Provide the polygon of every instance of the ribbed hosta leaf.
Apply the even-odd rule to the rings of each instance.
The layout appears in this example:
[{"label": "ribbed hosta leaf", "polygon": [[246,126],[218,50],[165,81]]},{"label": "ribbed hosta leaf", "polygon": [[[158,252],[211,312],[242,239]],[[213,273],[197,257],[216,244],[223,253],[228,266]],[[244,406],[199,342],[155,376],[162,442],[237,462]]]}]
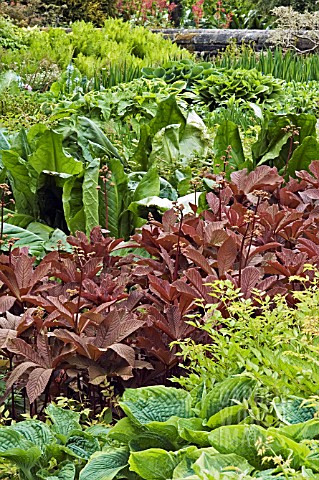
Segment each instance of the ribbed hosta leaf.
[{"label": "ribbed hosta leaf", "polygon": [[24,449],[31,445],[24,439],[21,434],[14,430],[10,427],[3,427],[1,428],[0,429],[0,453],[9,450],[9,449],[20,448]]},{"label": "ribbed hosta leaf", "polygon": [[275,410],[279,419],[283,422],[289,425],[301,423],[313,419],[317,411],[317,408],[307,406],[307,404],[303,404],[305,399],[299,398],[294,398],[296,399],[286,400],[279,403],[274,403]]},{"label": "ribbed hosta leaf", "polygon": [[203,401],[200,416],[201,418],[208,419],[213,415],[225,408],[236,404],[233,400],[240,402],[245,398],[249,398],[255,386],[255,381],[247,377],[236,377],[227,379],[214,387],[212,391],[207,394]]},{"label": "ribbed hosta leaf", "polygon": [[68,441],[66,445],[71,450],[77,455],[82,458],[88,460],[92,454],[101,449],[98,440],[91,435],[87,434],[83,434],[82,436],[76,435],[78,436],[71,436]]},{"label": "ribbed hosta leaf", "polygon": [[54,438],[48,426],[44,423],[40,421],[36,420],[25,420],[27,421],[22,421],[12,425],[10,428],[20,433],[21,435],[34,444],[44,450],[46,445],[53,442]]},{"label": "ribbed hosta leaf", "polygon": [[128,462],[129,455],[129,451],[125,447],[117,448],[112,448],[110,447],[102,452],[98,452],[94,454],[89,462],[80,473],[79,480],[111,480],[122,470],[127,466]]},{"label": "ribbed hosta leaf", "polygon": [[129,418],[133,421],[141,425],[147,424],[153,421],[162,422],[167,421],[170,417],[175,416],[183,418],[190,418],[192,415],[191,405],[192,401],[190,394],[185,391],[171,387],[157,386],[134,389],[128,389],[124,392],[123,399],[120,403],[121,407]]},{"label": "ribbed hosta leaf", "polygon": [[69,410],[65,410],[61,408],[57,407],[51,404],[46,408],[46,413],[50,418],[53,423],[52,429],[58,434],[67,437],[72,431],[77,430],[81,430],[81,427],[79,423],[80,415],[79,413]]}]

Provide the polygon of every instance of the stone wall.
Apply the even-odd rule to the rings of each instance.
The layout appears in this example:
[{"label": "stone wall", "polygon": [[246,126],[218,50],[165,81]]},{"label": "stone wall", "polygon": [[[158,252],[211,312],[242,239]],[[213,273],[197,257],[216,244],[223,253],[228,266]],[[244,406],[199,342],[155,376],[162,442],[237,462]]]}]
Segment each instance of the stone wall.
[{"label": "stone wall", "polygon": [[[253,43],[256,50],[259,51],[264,48],[273,46],[271,39],[271,30],[250,30],[216,29],[154,29],[153,32],[162,34],[165,38],[169,38],[180,46],[200,55],[207,57],[214,55],[220,50],[224,50],[231,39],[236,39],[238,44],[244,43]],[[296,44],[301,50],[305,50],[313,45],[305,40],[301,40]]]}]

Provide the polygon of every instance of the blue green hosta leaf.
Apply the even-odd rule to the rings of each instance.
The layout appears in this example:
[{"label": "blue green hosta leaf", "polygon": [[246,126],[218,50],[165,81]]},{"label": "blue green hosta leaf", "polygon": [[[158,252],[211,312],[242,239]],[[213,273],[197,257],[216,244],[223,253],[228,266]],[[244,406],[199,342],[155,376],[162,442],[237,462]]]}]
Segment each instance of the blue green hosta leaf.
[{"label": "blue green hosta leaf", "polygon": [[83,168],[82,162],[76,160],[72,157],[65,154],[62,146],[63,136],[53,131],[48,130],[38,139],[36,151],[29,157],[29,163],[37,172],[39,174],[44,171],[69,174],[72,175],[76,175],[82,172]]},{"label": "blue green hosta leaf", "polygon": [[209,419],[210,417],[226,407],[232,406],[235,404],[234,400],[240,402],[247,398],[249,398],[253,391],[255,386],[255,381],[247,377],[236,377],[227,379],[216,386],[213,387],[212,391],[207,393],[202,403],[202,409],[200,413],[200,418]]},{"label": "blue green hosta leaf", "polygon": [[[154,433],[150,431],[147,431],[135,437],[129,442],[129,446],[131,451],[142,451],[151,448],[157,448],[165,450],[171,450],[175,448],[175,446],[169,439],[164,437],[159,434]],[[177,434],[175,429],[175,439]]]},{"label": "blue green hosta leaf", "polygon": [[89,459],[92,454],[101,449],[98,440],[93,436],[88,434],[82,433],[81,437],[80,435],[71,436],[68,440],[66,446],[71,450],[78,456],[87,460]]},{"label": "blue green hosta leaf", "polygon": [[304,398],[294,398],[296,399],[291,399],[280,402],[274,402],[274,407],[277,415],[279,419],[283,422],[288,425],[301,423],[313,419],[317,411],[317,409],[306,404]]},{"label": "blue green hosta leaf", "polygon": [[61,465],[59,469],[53,473],[48,470],[44,469],[41,470],[37,472],[37,477],[44,480],[74,480],[76,471],[74,463],[66,462],[62,465]]},{"label": "blue green hosta leaf", "polygon": [[94,425],[93,425],[85,430],[85,433],[89,433],[91,435],[95,437],[106,437],[109,433],[111,430],[111,428],[104,425],[98,424]]},{"label": "blue green hosta leaf", "polygon": [[8,450],[18,448],[26,449],[33,445],[29,442],[18,432],[14,430],[10,427],[0,427],[0,453],[5,452]]},{"label": "blue green hosta leaf", "polygon": [[190,452],[196,450],[196,447],[191,446],[175,452],[170,452],[157,448],[153,448],[138,452],[132,452],[129,459],[130,470],[136,472],[142,479],[149,480],[166,480],[172,478],[173,472],[177,465],[182,461],[184,456]]},{"label": "blue green hosta leaf", "polygon": [[71,432],[75,430],[82,430],[79,422],[80,418],[80,414],[76,412],[69,410],[65,410],[52,404],[50,404],[45,411],[49,417],[53,424],[52,430],[58,434],[63,436],[68,437]]},{"label": "blue green hosta leaf", "polygon": [[46,445],[55,441],[54,437],[49,428],[46,424],[40,421],[36,420],[25,420],[12,425],[10,428],[20,433],[24,437],[31,442],[37,446],[43,451],[45,449]]},{"label": "blue green hosta leaf", "polygon": [[128,389],[125,391],[120,405],[130,420],[140,425],[144,425],[153,421],[162,422],[167,421],[170,417],[175,416],[183,418],[189,418],[193,415],[191,407],[192,401],[190,394],[185,391],[171,387],[157,386],[152,386],[135,389]]},{"label": "blue green hosta leaf", "polygon": [[127,448],[124,447],[118,448],[109,447],[102,452],[96,452],[91,458],[89,462],[80,473],[79,480],[111,480],[128,465],[129,452]]}]

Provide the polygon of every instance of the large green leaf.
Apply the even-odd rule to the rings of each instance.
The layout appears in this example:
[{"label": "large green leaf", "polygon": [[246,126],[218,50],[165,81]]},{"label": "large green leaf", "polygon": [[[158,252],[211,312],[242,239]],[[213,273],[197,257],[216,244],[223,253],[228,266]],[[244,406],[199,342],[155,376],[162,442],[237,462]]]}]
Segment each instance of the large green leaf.
[{"label": "large green leaf", "polygon": [[169,125],[178,124],[180,125],[180,133],[182,136],[186,123],[185,118],[181,110],[178,106],[174,94],[163,100],[159,103],[157,111],[155,116],[149,124],[152,137],[159,131]]},{"label": "large green leaf", "polygon": [[72,431],[77,430],[82,430],[79,422],[80,418],[80,414],[71,410],[65,410],[52,404],[51,404],[45,409],[46,413],[49,417],[53,424],[52,429],[54,432],[67,438]]},{"label": "large green leaf", "polygon": [[179,159],[180,154],[179,143],[179,133],[180,125],[173,124],[165,127],[158,131],[154,136],[152,142],[152,152],[149,159],[150,164],[161,164],[161,162],[165,162],[169,166],[176,165]]},{"label": "large green leaf", "polygon": [[319,437],[319,419],[310,419],[312,420],[305,421],[291,425],[286,426],[278,428],[278,433],[286,436],[298,442],[305,440],[310,440]]},{"label": "large green leaf", "polygon": [[125,391],[120,405],[130,420],[140,425],[145,425],[151,422],[164,422],[173,416],[184,418],[189,418],[193,415],[191,407],[192,401],[190,394],[185,391],[171,387],[157,386],[151,386],[137,389],[128,389]]},{"label": "large green leaf", "polygon": [[37,420],[25,420],[12,425],[10,428],[20,433],[24,437],[31,442],[37,446],[43,451],[45,449],[46,445],[55,441],[54,437],[49,428],[45,423]]},{"label": "large green leaf", "polygon": [[191,418],[183,419],[185,418],[180,418],[177,425],[178,427],[178,432],[179,436],[188,442],[197,445],[201,447],[206,447],[210,445],[208,438],[210,431],[203,426],[203,420],[198,418]]},{"label": "large green leaf", "polygon": [[223,426],[212,431],[209,437],[210,444],[222,454],[231,454],[235,453],[240,456],[245,458],[250,464],[259,469],[262,468],[262,457],[258,456],[257,453],[258,448],[256,444],[259,440],[262,444],[266,444],[267,435],[267,431],[261,427],[254,425],[232,425],[230,426]]},{"label": "large green leaf", "polygon": [[[25,246],[29,247],[29,250],[32,255],[39,256],[43,252],[44,248],[45,239],[25,229],[21,228],[17,226],[5,223],[3,225],[3,233],[7,236],[6,239],[8,240],[11,238],[16,238],[15,245],[20,247]],[[6,246],[4,243],[3,249],[6,250]]]},{"label": "large green leaf", "polygon": [[147,197],[152,196],[158,196],[160,193],[160,179],[156,168],[151,168],[144,174],[139,183],[138,183],[133,195],[133,201],[138,201]]},{"label": "large green leaf", "polygon": [[32,446],[25,450],[21,448],[16,448],[10,449],[4,452],[0,453],[0,456],[4,458],[9,460],[19,468],[20,468],[25,476],[25,478],[29,480],[33,480],[34,478],[33,474],[31,473],[31,469],[34,467],[41,456],[42,452],[37,446]]},{"label": "large green leaf", "polygon": [[97,188],[99,185],[99,177],[100,163],[99,159],[93,159],[91,163],[90,163],[85,167],[82,191],[83,189],[83,202],[86,225],[86,234],[88,235],[94,227],[99,225],[99,193]]},{"label": "large green leaf", "polygon": [[294,151],[292,156],[288,164],[287,171],[287,175],[295,176],[295,172],[302,170],[307,170],[312,161],[319,159],[319,143],[316,138],[308,135],[303,141]]},{"label": "large green leaf", "polygon": [[38,176],[37,172],[22,158],[15,152],[10,150],[2,152],[2,160],[5,167],[7,168],[9,180],[11,185],[15,202],[15,209],[17,213],[27,214],[32,216],[33,218],[37,218],[39,210],[36,195]]},{"label": "large green leaf", "polygon": [[72,234],[77,230],[85,231],[85,217],[83,204],[82,191],[83,182],[82,179],[74,176],[75,177],[71,177],[64,182],[62,196],[62,200],[65,220],[69,229]]},{"label": "large green leaf", "polygon": [[[215,470],[219,472],[228,471],[235,471],[239,478],[240,474],[245,474],[248,476],[254,469],[254,467],[248,463],[248,461],[243,457],[236,454],[220,454],[212,455],[206,452],[203,452],[197,461],[193,465],[194,472],[199,475],[205,472],[211,472]],[[246,476],[241,478],[247,478]]]},{"label": "large green leaf", "polygon": [[229,165],[233,167],[237,170],[244,168],[246,166],[244,154],[238,126],[233,121],[227,120],[218,127],[213,147],[216,161],[219,164],[224,162],[220,159],[226,155],[226,151],[229,146],[231,146],[231,150],[229,160],[228,158]]},{"label": "large green leaf", "polygon": [[102,452],[97,452],[93,454],[89,462],[80,473],[79,480],[111,480],[122,470],[126,467],[128,463],[129,453],[128,449],[124,447],[117,448],[113,447],[108,447]]},{"label": "large green leaf", "polygon": [[240,423],[243,420],[250,414],[247,409],[240,405],[232,405],[221,410],[211,416],[207,422],[207,426],[212,429],[214,429],[224,425],[231,425]]},{"label": "large green leaf", "polygon": [[278,417],[281,421],[288,425],[301,423],[313,419],[316,414],[317,409],[313,407],[309,407],[310,404],[304,403],[304,399],[300,398],[290,399],[284,400],[280,402],[274,402],[273,404]]},{"label": "large green leaf", "polygon": [[180,157],[185,161],[191,159],[195,152],[199,156],[205,156],[207,149],[208,145],[209,137],[207,133],[207,129],[202,119],[193,111],[190,111],[187,117],[186,124],[185,128],[179,142]]},{"label": "large green leaf", "polygon": [[210,417],[226,407],[234,405],[236,401],[240,402],[246,398],[249,398],[255,386],[255,381],[248,377],[240,376],[227,379],[216,386],[213,387],[212,391],[208,392],[202,403],[202,408],[200,414],[200,418],[209,419]]},{"label": "large green leaf", "polygon": [[53,131],[48,130],[39,138],[35,152],[29,157],[29,163],[39,174],[44,171],[55,172],[61,174],[77,175],[82,172],[83,168],[82,162],[76,160],[72,157],[65,154],[62,146],[63,136]]},{"label": "large green leaf", "polygon": [[71,450],[78,456],[87,460],[89,459],[92,454],[101,449],[98,441],[96,438],[89,434],[82,432],[81,434],[73,435],[68,439],[66,446]]},{"label": "large green leaf", "polygon": [[118,151],[103,132],[98,126],[95,122],[88,118],[80,115],[77,119],[77,130],[79,137],[79,143],[85,147],[86,149],[88,144],[91,148],[91,149],[96,156],[101,156],[102,153],[106,154],[112,158],[116,158],[124,164],[128,163],[121,157]]},{"label": "large green leaf", "polygon": [[[195,473],[193,469],[194,464],[201,456],[204,451],[209,455],[214,455],[219,453],[215,448],[211,447],[206,448],[196,449],[192,451],[188,451],[181,462],[178,464],[174,470],[172,478],[174,479],[191,479]],[[197,480],[198,478],[196,475],[195,477]]]},{"label": "large green leaf", "polygon": [[[111,159],[108,163],[112,175],[111,178],[111,182],[106,182],[107,192],[108,228],[110,235],[118,238],[123,230],[121,230],[121,223],[126,220],[121,218],[123,213],[126,209],[126,207],[130,202],[130,195],[128,189],[128,178],[120,161],[116,159]],[[105,205],[103,197],[99,204],[101,204],[100,211],[100,224],[104,226],[105,224]],[[131,233],[131,225],[125,225],[127,233]]]},{"label": "large green leaf", "polygon": [[165,450],[157,448],[153,448],[138,452],[132,452],[129,459],[130,469],[138,474],[142,479],[149,480],[166,480],[171,478],[176,467],[183,459],[186,454],[191,451],[196,450],[196,447],[190,447],[174,452],[169,452]]}]

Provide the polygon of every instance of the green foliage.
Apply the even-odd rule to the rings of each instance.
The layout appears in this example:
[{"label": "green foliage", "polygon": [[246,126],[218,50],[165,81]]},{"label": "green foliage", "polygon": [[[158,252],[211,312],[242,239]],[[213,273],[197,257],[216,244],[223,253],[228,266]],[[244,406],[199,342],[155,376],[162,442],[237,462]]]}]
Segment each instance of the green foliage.
[{"label": "green foliage", "polygon": [[[316,290],[318,279],[317,273],[313,284],[301,295],[295,294],[300,301],[295,308],[288,307],[285,297],[278,295],[273,302],[261,292],[257,296],[255,302],[244,298],[229,281],[216,283],[212,287],[212,300],[222,302],[227,310],[227,318],[221,318],[221,314],[213,304],[207,307],[204,325],[195,319],[190,322],[209,334],[212,343],[204,345],[197,344],[192,341],[180,342],[181,356],[188,363],[184,366],[190,375],[186,378],[174,379],[190,389],[204,381],[208,385],[223,381],[230,374],[244,373],[257,381],[261,389],[260,397],[265,403],[275,396],[284,397],[291,395],[307,397],[317,392],[318,367],[315,358],[317,346],[317,338],[314,332],[309,329],[308,324],[318,308],[318,294]],[[223,328],[214,329],[222,323]]]}]

